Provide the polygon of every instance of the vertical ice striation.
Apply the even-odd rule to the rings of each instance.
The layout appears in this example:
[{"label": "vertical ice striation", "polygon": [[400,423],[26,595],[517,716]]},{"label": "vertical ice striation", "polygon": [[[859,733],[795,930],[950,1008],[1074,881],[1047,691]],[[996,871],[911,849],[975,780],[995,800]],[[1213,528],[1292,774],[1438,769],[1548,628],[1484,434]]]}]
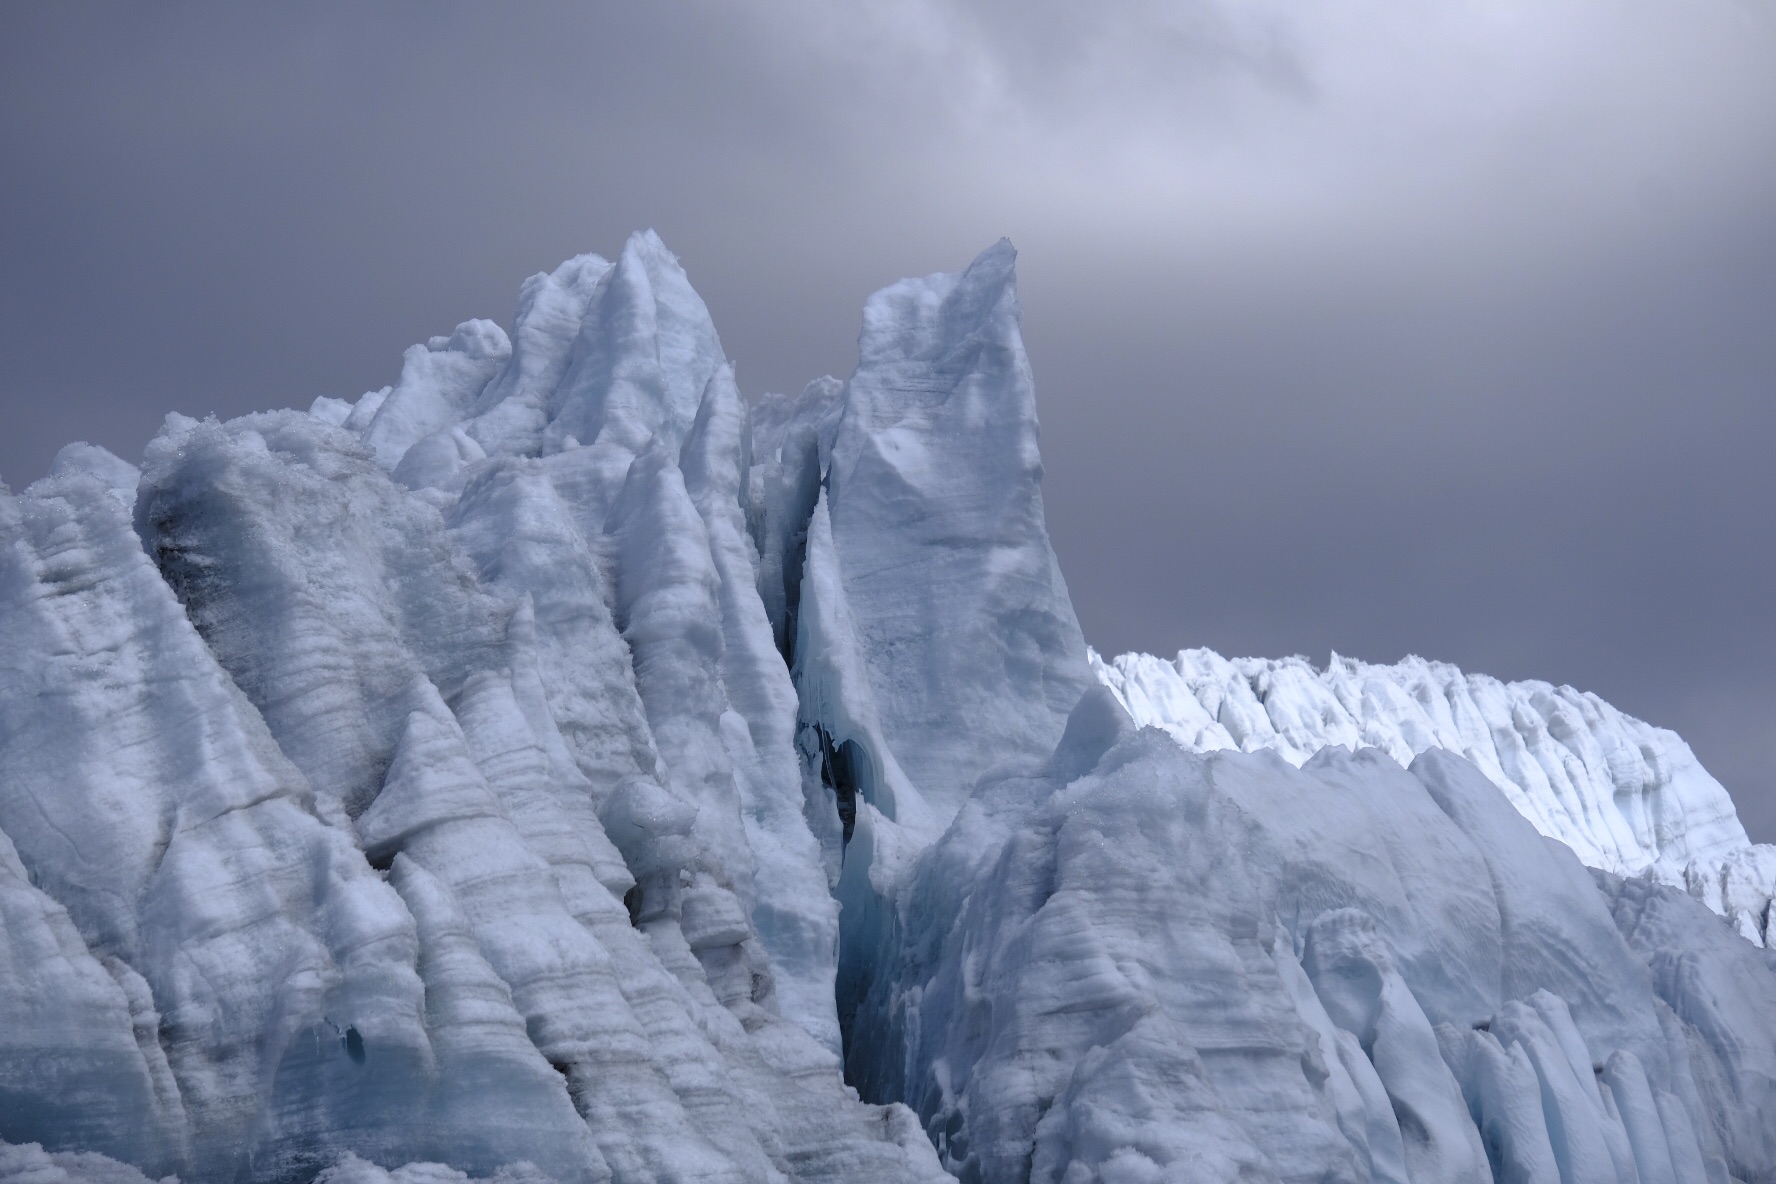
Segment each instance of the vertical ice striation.
[{"label": "vertical ice striation", "polygon": [[136,509],[138,530],[190,617],[240,689],[255,703],[281,747],[315,787],[356,816],[376,794],[404,724],[403,697],[415,677],[423,674],[453,696],[469,673],[499,653],[510,608],[480,587],[463,555],[451,547],[437,509],[404,493],[345,433],[293,412],[270,412],[220,424],[175,418],[150,446]]},{"label": "vertical ice striation", "polygon": [[[68,966],[55,1005],[82,1036],[51,1057],[90,1089],[108,1077],[99,1097],[43,1093],[33,1106],[6,1109],[2,1135],[100,1151],[153,1170],[232,1176],[251,1160],[272,1171],[302,1155],[276,1120],[286,1107],[306,1109],[330,1140],[386,1148],[427,1065],[411,919],[360,855],[342,815],[317,799],[199,636],[144,552],[111,486],[70,471],[3,499],[0,705],[5,770],[0,825],[36,889],[10,907],[5,941],[59,946]],[[376,1045],[377,1072],[360,1074],[340,1043],[347,1030]],[[57,1029],[24,1025],[8,1011],[8,1041],[37,1041]],[[117,1063],[116,1049],[131,1045],[137,1056]],[[80,1107],[57,1121],[56,1105]],[[107,993],[95,967],[114,980]]]},{"label": "vertical ice striation", "polygon": [[0,837],[0,932],[7,938],[0,948],[0,1011],[7,1019],[0,1044],[0,1139],[54,1131],[70,1145],[97,1149],[138,1162],[161,1165],[177,1158],[163,1131],[183,1132],[178,1098],[159,1041],[158,1018],[145,987],[127,990],[141,979],[114,958],[108,966],[92,953],[63,906],[33,885],[10,840]]},{"label": "vertical ice striation", "polygon": [[905,1032],[897,1083],[951,1168],[965,1179],[1071,1181],[1135,1178],[1464,1181],[1766,1178],[1776,1167],[1760,1114],[1776,1067],[1776,973],[1766,955],[1713,923],[1685,935],[1648,925],[1640,900],[1696,930],[1700,905],[1649,881],[1594,881],[1568,850],[1543,841],[1484,776],[1460,757],[1432,750],[1405,771],[1379,751],[1327,750],[1298,770],[1269,752],[1188,753],[1158,731],[1115,722],[1120,706],[1086,697],[1047,770],[986,781],[942,839],[917,860],[898,897],[903,936],[891,988],[874,993],[869,1021]]},{"label": "vertical ice striation", "polygon": [[872,1031],[864,1020],[882,954],[895,942],[894,885],[920,847],[932,840],[989,768],[1040,765],[1059,738],[1067,713],[1090,681],[1084,644],[1044,524],[1033,386],[1018,327],[1013,248],[1001,240],[960,273],[903,281],[872,296],[865,309],[857,370],[847,382],[817,381],[796,400],[768,399],[760,406],[751,479],[760,594],[799,696],[799,748],[809,815],[840,909],[836,995],[849,1079],[871,1097],[895,1097],[883,1060],[894,1040],[891,1025]]},{"label": "vertical ice striation", "polygon": [[837,910],[828,894],[820,848],[807,822],[795,738],[798,699],[759,592],[758,554],[749,519],[758,520],[751,489],[751,424],[729,365],[711,377],[693,425],[682,446],[681,465],[686,489],[704,522],[715,572],[723,638],[720,671],[728,702],[718,724],[733,770],[746,843],[758,863],[749,889],[750,913],[773,960],[771,990],[782,999],[782,1012],[835,1052],[841,1046],[833,1004],[833,952],[837,942]]},{"label": "vertical ice striation", "polygon": [[1058,740],[1067,713],[1090,682],[1083,640],[1044,526],[1033,384],[1019,329],[1012,246],[1002,239],[959,274],[903,281],[872,296],[865,307],[858,368],[842,394],[825,476],[835,558],[888,745],[912,782],[942,817],[952,816],[981,772],[1004,760],[1041,760]]}]

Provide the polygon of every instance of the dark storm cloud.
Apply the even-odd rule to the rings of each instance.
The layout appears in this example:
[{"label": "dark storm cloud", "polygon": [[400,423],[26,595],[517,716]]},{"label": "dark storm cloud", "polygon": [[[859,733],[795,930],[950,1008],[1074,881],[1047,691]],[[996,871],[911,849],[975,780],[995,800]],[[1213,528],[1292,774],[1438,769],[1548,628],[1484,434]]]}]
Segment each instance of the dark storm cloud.
[{"label": "dark storm cloud", "polygon": [[6,359],[0,476],[23,486],[73,437],[136,456],[166,410],[230,415],[388,383],[404,346],[478,314],[506,320],[522,276],[651,224],[684,259],[752,393],[850,369],[860,301],[893,277],[954,267],[1006,232],[1020,245],[1026,328],[1043,406],[1050,520],[1087,633],[1102,650],[1212,645],[1229,653],[1344,652],[1383,662],[1413,651],[1500,675],[1571,682],[1684,734],[1736,794],[1755,836],[1776,839],[1769,752],[1776,712],[1776,628],[1769,610],[1776,409],[1776,26],[1768,12],[1727,0],[1457,4],[990,0],[846,5],[785,1],[758,5],[8,6],[0,28],[0,331]]}]

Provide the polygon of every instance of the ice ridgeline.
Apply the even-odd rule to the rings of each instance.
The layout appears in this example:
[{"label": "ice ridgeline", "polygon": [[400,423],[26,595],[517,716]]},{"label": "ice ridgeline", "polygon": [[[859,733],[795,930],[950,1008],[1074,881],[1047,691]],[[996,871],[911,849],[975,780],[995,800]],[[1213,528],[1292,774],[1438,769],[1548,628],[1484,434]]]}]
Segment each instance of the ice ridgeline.
[{"label": "ice ridgeline", "polygon": [[899,282],[867,302],[856,373],[747,408],[702,303],[652,234],[633,237],[614,264],[585,255],[525,284],[511,336],[483,321],[411,349],[393,388],[221,424],[172,417],[137,469],[98,449],[70,445],[46,479],[0,501],[0,1147],[0,1181],[262,1181],[339,1184],[841,1181],[1086,1181],[1709,1182],[1776,1181],[1776,963],[1681,891],[1596,870],[1538,834],[1479,768],[1438,748],[1402,767],[1381,751],[1329,748],[1297,768],[1270,751],[1194,753],[1133,721],[1096,679],[1044,528],[1033,389],[1018,330],[1010,245],[992,247],[961,274]]},{"label": "ice ridgeline", "polygon": [[1507,683],[1415,657],[1384,667],[1334,655],[1323,672],[1301,658],[1229,660],[1208,649],[1193,649],[1169,662],[1146,654],[1122,654],[1106,664],[1094,651],[1092,669],[1139,724],[1161,727],[1191,751],[1274,749],[1297,767],[1328,745],[1380,748],[1404,766],[1432,747],[1461,754],[1481,770],[1541,833],[1568,845],[1586,865],[1629,877],[1647,873],[1698,898],[1758,946],[1776,939],[1770,929],[1776,880],[1776,845],[1750,844],[1727,793],[1675,733],[1626,716],[1594,695],[1540,682]]}]

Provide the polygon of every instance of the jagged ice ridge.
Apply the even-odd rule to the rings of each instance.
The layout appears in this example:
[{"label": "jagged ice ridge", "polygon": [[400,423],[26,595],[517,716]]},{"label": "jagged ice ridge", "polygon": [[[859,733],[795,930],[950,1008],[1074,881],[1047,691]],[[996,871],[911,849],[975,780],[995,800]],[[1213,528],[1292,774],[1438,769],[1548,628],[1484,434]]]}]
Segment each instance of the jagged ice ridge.
[{"label": "jagged ice ridge", "polygon": [[[1376,667],[1098,659],[1086,648],[1044,526],[1033,384],[1020,337],[1010,244],[993,246],[962,273],[898,282],[867,302],[856,373],[747,405],[701,299],[652,233],[526,281],[511,332],[478,320],[409,350],[391,388],[221,423],[171,416],[138,468],[87,444],[64,448],[49,476],[0,502],[0,1181],[254,1181],[386,1184],[702,1181],[1330,1181],[1776,1181],[1776,964],[1728,890],[1701,903],[1669,882],[1726,867],[1745,844],[1725,799],[1682,747],[1582,696],[1466,680],[1443,666]],[[1637,744],[1651,780],[1620,779]]]},{"label": "jagged ice ridge", "polygon": [[1767,945],[1776,880],[1776,846],[1750,843],[1727,793],[1676,734],[1625,715],[1595,695],[1536,681],[1511,683],[1414,657],[1388,667],[1334,655],[1323,671],[1301,658],[1229,660],[1207,649],[1193,649],[1168,662],[1145,654],[1123,654],[1108,662],[1092,652],[1092,669],[1137,723],[1160,727],[1192,751],[1273,749],[1298,767],[1328,745],[1381,748],[1403,766],[1433,747],[1459,753],[1480,769],[1542,834],[1566,844],[1589,866],[1628,876],[1647,874],[1691,892],[1756,945]]}]

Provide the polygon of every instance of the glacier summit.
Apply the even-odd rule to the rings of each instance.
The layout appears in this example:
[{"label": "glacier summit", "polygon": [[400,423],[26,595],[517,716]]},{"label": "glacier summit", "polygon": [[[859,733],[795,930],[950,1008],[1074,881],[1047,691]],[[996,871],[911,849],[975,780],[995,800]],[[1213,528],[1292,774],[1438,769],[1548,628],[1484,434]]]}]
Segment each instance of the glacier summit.
[{"label": "glacier summit", "polygon": [[704,304],[652,232],[526,280],[510,331],[479,319],[408,350],[390,388],[222,422],[171,416],[138,465],[78,443],[22,493],[0,492],[0,1182],[384,1184],[827,1181],[1258,1182],[1776,1183],[1775,851],[1749,845],[1725,794],[1678,738],[1567,688],[1501,683],[1412,658],[1396,667],[1126,655],[1107,663],[1086,647],[1044,524],[1034,387],[1020,334],[1012,247],[1001,241],[960,273],[900,281],[867,301],[855,374],[747,403]]}]

